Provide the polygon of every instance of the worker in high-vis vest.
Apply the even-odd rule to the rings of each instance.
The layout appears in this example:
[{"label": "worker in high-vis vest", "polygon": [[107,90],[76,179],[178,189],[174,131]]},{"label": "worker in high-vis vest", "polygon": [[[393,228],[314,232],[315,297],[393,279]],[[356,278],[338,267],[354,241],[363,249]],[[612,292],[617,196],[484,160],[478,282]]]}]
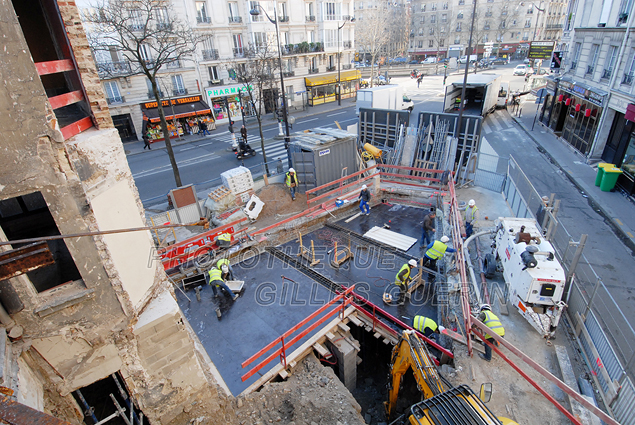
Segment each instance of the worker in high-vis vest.
[{"label": "worker in high-vis vest", "polygon": [[[491,306],[488,304],[483,304],[480,309],[480,313],[478,319],[486,325],[494,333],[504,338],[505,332],[503,325],[499,319],[491,310]],[[491,361],[492,355],[492,350],[490,346],[484,342],[485,350],[485,355],[479,353],[480,357],[487,361]],[[498,346],[498,342],[492,338],[489,334],[485,334],[485,339],[492,344]]]},{"label": "worker in high-vis vest", "polygon": [[[437,260],[443,257],[446,252],[456,252],[456,250],[452,248],[448,247],[449,238],[446,236],[442,236],[440,241],[435,240],[428,245],[426,251],[424,255],[424,261],[423,266],[436,271],[436,264]],[[428,278],[429,281],[433,281],[435,276],[429,273]]]},{"label": "worker in high-vis vest", "polygon": [[225,248],[230,246],[231,244],[231,234],[229,233],[221,233],[221,234],[215,237],[214,239],[216,243],[219,247]]},{"label": "worker in high-vis vest", "polygon": [[210,269],[207,276],[208,284],[212,287],[214,298],[218,298],[218,290],[223,289],[234,301],[238,298],[238,294],[236,296],[226,284],[222,276],[222,270],[215,266]]},{"label": "worker in high-vis vest", "polygon": [[470,199],[468,205],[465,211],[465,219],[466,237],[470,237],[473,233],[478,221],[479,216],[479,212],[478,208],[475,204],[475,199]]},{"label": "worker in high-vis vest", "polygon": [[438,326],[437,323],[433,320],[424,316],[416,315],[413,320],[413,328],[421,332],[424,336],[429,338],[435,334],[439,334],[446,329],[442,326]]},{"label": "worker in high-vis vest", "polygon": [[222,274],[223,280],[227,281],[228,280],[234,280],[233,269],[228,259],[221,259],[216,263],[217,268],[221,270]]},{"label": "worker in high-vis vest", "polygon": [[397,304],[403,304],[405,301],[406,295],[410,281],[412,280],[411,273],[412,269],[416,268],[417,264],[416,260],[412,259],[402,266],[396,276],[395,280],[395,284],[399,287],[400,291],[399,299]]},{"label": "worker in high-vis vest", "polygon": [[296,172],[293,168],[289,168],[288,172],[286,173],[285,182],[285,183],[289,189],[292,197],[292,200],[295,200],[295,195],[296,187],[297,187],[299,183]]}]

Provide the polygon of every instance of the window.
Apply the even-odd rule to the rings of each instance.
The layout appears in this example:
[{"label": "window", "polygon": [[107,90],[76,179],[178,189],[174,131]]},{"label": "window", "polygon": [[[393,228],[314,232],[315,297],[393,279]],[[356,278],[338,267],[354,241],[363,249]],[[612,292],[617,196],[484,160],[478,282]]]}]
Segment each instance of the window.
[{"label": "window", "polygon": [[628,19],[630,11],[632,10],[633,6],[633,0],[622,0],[619,11],[618,16],[617,26],[619,26],[626,23]]},{"label": "window", "polygon": [[445,39],[440,39],[439,42],[439,47],[444,47],[445,41]]},{"label": "window", "polygon": [[485,21],[484,25],[484,29],[487,30],[491,29],[490,28],[490,23],[489,21]]},{"label": "window", "polygon": [[314,43],[315,41],[315,32],[312,30],[307,32],[307,41],[310,43]]},{"label": "window", "polygon": [[445,33],[445,28],[446,30],[445,26],[441,26],[440,28],[440,32],[443,33]]},{"label": "window", "polygon": [[336,3],[324,3],[324,19],[327,20],[337,20],[336,7]]},{"label": "window", "polygon": [[586,74],[592,74],[594,71],[597,61],[599,53],[599,48],[600,46],[596,44],[593,44],[591,50],[590,56],[589,57],[590,59],[588,63]]},{"label": "window", "polygon": [[362,9],[364,8],[363,3],[364,2],[359,2],[358,7],[358,9]]},{"label": "window", "polygon": [[212,19],[208,16],[206,8],[206,4],[205,2],[198,1],[196,2],[197,18],[197,23],[210,23]]},{"label": "window", "polygon": [[117,83],[114,81],[108,81],[104,83],[104,87],[106,95],[106,99],[108,104],[119,103],[123,103],[124,101],[120,93]]},{"label": "window", "polygon": [[425,12],[426,10],[426,4],[422,3],[420,8],[421,12]]},{"label": "window", "polygon": [[622,82],[622,84],[625,84],[630,85],[633,83],[633,79],[635,74],[635,49],[631,49],[631,58],[629,64],[626,69],[625,72]]},{"label": "window", "polygon": [[465,0],[459,0],[459,4],[458,2],[459,5],[464,5],[465,4]]},{"label": "window", "polygon": [[156,13],[157,25],[158,28],[165,28],[169,23],[168,11],[166,7],[161,7],[156,9]]},{"label": "window", "polygon": [[436,3],[432,3],[431,5],[431,9],[432,11],[436,11],[437,7]]},{"label": "window", "polygon": [[505,5],[502,10],[501,13],[503,15],[507,15],[508,13],[508,7],[509,6]]},{"label": "window", "polygon": [[506,23],[503,19],[503,21],[501,21],[500,25],[501,29],[505,29],[506,27]]},{"label": "window", "polygon": [[488,42],[488,34],[485,34],[483,37],[483,42],[485,42],[483,43]]},{"label": "window", "polygon": [[[6,236],[7,240],[13,240],[60,235],[59,230],[44,198],[40,192],[35,192],[30,194],[7,199],[0,201],[0,225]],[[48,247],[54,259],[55,263],[26,273],[30,281],[38,293],[75,281],[81,280],[82,278],[63,238],[58,240],[47,241]],[[13,244],[13,248],[17,248],[27,244]]]},{"label": "window", "polygon": [[288,5],[284,2],[280,2],[279,4],[278,2],[278,16],[282,19],[288,19],[287,6]]},{"label": "window", "polygon": [[267,45],[267,34],[264,32],[254,32],[253,35],[253,42],[254,46],[258,48],[263,47]]},{"label": "window", "polygon": [[571,64],[570,69],[576,69],[579,62],[580,55],[581,51],[581,43],[575,43],[572,56],[572,60]]},{"label": "window", "polygon": [[218,68],[217,66],[212,66],[208,67],[209,76],[212,81],[219,81],[220,79]]},{"label": "window", "polygon": [[431,24],[435,24],[436,22],[436,15],[432,15],[430,18],[430,22]]},{"label": "window", "polygon": [[242,35],[240,34],[233,34],[232,39],[233,37],[233,49],[234,57],[235,57],[239,58],[244,56],[244,51],[242,39]]},{"label": "window", "polygon": [[420,21],[421,24],[425,24],[425,16],[421,16]]},{"label": "window", "polygon": [[419,40],[417,46],[419,48],[423,48],[423,40]]},{"label": "window", "polygon": [[462,30],[461,22],[459,22],[457,23],[456,32],[461,32]]},{"label": "window", "polygon": [[442,7],[444,10],[448,10],[448,2],[444,2]]},{"label": "window", "polygon": [[324,46],[327,47],[335,47],[337,42],[337,30],[335,29],[325,29],[323,33]]},{"label": "window", "polygon": [[524,32],[523,37],[523,41],[528,41],[528,32]]},{"label": "window", "polygon": [[429,48],[433,48],[434,46],[434,40],[430,39],[428,45]]},{"label": "window", "polygon": [[515,20],[512,20],[512,25],[514,28],[517,24],[517,20],[513,19]]},{"label": "window", "polygon": [[[262,22],[263,20],[264,13],[260,13],[259,15],[250,15],[251,22]],[[258,9],[262,12],[259,7],[261,2],[257,1],[250,1],[250,10]]]},{"label": "window", "polygon": [[603,72],[602,78],[610,78],[614,70],[615,63],[617,56],[618,46],[610,46],[607,58]]},{"label": "window", "polygon": [[140,31],[144,29],[145,28],[144,21],[142,14],[140,10],[131,10],[130,12],[131,28],[134,31]]},{"label": "window", "polygon": [[143,60],[147,62],[152,62],[152,57],[150,49],[148,45],[144,44],[140,44],[139,47],[140,55]]},{"label": "window", "polygon": [[434,35],[434,28],[430,28],[429,31],[429,35]]},{"label": "window", "polygon": [[173,93],[175,96],[178,95],[185,95],[187,94],[187,90],[185,88],[182,77],[181,75],[172,75],[171,79],[172,81]]},{"label": "window", "polygon": [[492,16],[492,6],[487,6],[487,7],[486,11],[485,16],[490,17]]},{"label": "window", "polygon": [[228,2],[229,15],[230,21],[234,22],[236,19],[234,18],[240,18],[238,8],[238,4],[235,2]]},{"label": "window", "polygon": [[447,14],[442,14],[441,17],[441,21],[442,23],[446,23],[447,21]]},{"label": "window", "polygon": [[460,44],[460,37],[456,37],[454,40],[454,44]]},{"label": "window", "polygon": [[[308,3],[306,3],[306,12],[307,16],[312,17],[313,17],[313,20],[315,15],[314,13],[314,6],[312,2]],[[362,9],[361,2],[359,8]]]},{"label": "window", "polygon": [[531,26],[531,19],[527,19],[525,23],[525,28],[530,28]]},{"label": "window", "polygon": [[460,9],[457,15],[457,19],[463,19],[463,11],[461,10]]},{"label": "window", "polygon": [[420,28],[418,34],[419,36],[423,36],[423,28]]}]

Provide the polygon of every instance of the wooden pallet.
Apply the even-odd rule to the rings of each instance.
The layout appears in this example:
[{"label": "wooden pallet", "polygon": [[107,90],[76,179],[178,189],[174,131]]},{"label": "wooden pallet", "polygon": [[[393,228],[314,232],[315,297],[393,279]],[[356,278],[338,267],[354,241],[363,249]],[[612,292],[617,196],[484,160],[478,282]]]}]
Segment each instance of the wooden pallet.
[{"label": "wooden pallet", "polygon": [[228,188],[224,186],[220,186],[219,188],[209,193],[208,196],[212,199],[217,202],[227,196],[231,196],[232,194]]}]

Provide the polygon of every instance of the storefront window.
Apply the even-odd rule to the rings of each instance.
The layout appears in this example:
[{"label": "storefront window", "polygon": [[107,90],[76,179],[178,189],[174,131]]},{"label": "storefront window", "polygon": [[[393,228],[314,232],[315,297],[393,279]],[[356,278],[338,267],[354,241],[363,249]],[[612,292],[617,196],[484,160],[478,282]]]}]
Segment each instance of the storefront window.
[{"label": "storefront window", "polygon": [[629,144],[626,150],[624,158],[622,162],[622,169],[626,172],[635,177],[635,133],[631,133]]},{"label": "storefront window", "polygon": [[592,143],[597,126],[597,119],[601,113],[601,108],[591,103],[574,96],[569,106],[565,120],[562,136],[570,145],[583,154],[587,154]]}]

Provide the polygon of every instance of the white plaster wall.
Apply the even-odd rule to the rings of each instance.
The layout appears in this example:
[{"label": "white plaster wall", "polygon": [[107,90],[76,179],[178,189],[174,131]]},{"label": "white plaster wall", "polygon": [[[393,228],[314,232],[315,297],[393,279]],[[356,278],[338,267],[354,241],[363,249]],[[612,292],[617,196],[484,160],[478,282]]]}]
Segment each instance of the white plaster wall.
[{"label": "white plaster wall", "polygon": [[43,385],[35,375],[31,369],[21,356],[18,360],[18,386],[17,401],[23,404],[39,411],[43,411],[44,407],[43,396]]},{"label": "white plaster wall", "polygon": [[149,302],[142,314],[139,315],[138,320],[134,326],[134,331],[136,332],[156,321],[163,320],[165,316],[173,316],[180,310],[175,300],[169,292],[170,291],[165,290]]},{"label": "white plaster wall", "polygon": [[[152,286],[154,281],[156,268],[150,260],[150,256],[155,254],[150,233],[145,231],[118,234],[104,235],[103,238],[109,249],[113,263],[119,275],[123,289],[127,292],[132,305],[137,308],[147,292]],[[93,198],[91,202],[93,209],[94,215],[101,231],[145,226],[138,209],[132,189],[127,180],[122,180]]]}]

